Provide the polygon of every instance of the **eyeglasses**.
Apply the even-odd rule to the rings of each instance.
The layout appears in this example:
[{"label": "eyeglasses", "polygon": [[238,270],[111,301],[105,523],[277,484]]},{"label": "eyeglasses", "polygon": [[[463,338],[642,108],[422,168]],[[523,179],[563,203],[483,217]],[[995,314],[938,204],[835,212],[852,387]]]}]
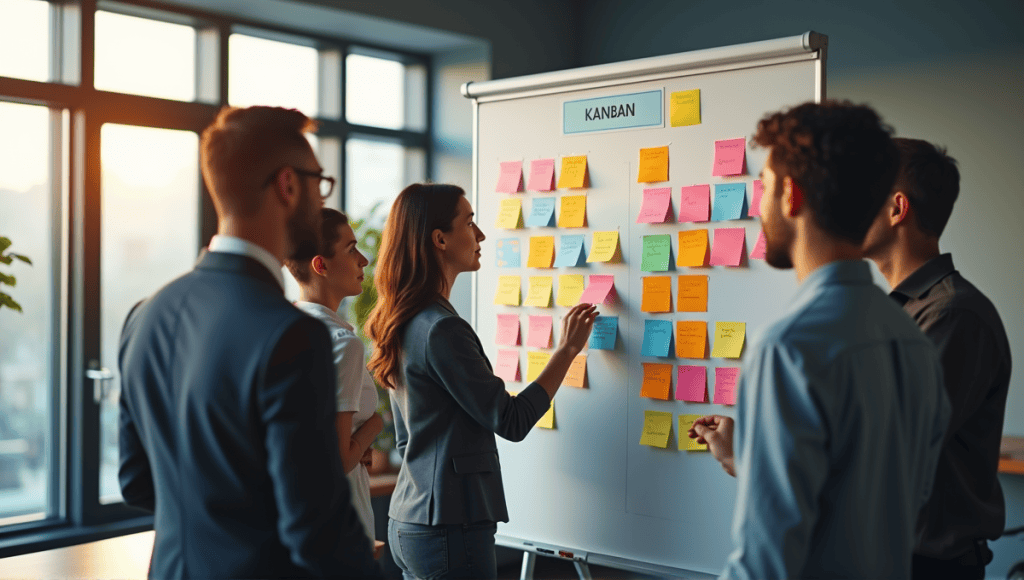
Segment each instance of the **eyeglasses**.
[{"label": "eyeglasses", "polygon": [[[336,182],[335,177],[326,176],[321,172],[314,172],[294,167],[290,168],[300,175],[319,179],[319,191],[321,198],[326,199],[331,195]],[[281,167],[273,172],[264,183],[264,187],[269,186],[283,167]]]}]

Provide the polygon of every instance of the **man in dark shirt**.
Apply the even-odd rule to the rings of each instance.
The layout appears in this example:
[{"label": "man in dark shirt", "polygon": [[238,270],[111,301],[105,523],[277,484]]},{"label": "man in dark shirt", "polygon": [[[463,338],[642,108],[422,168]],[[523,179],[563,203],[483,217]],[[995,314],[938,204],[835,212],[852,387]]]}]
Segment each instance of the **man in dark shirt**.
[{"label": "man in dark shirt", "polygon": [[946,390],[951,403],[952,414],[936,472],[933,492],[918,518],[916,546],[912,565],[914,579],[956,578],[963,579],[984,578],[984,568],[992,558],[986,542],[1000,537],[1005,523],[1004,498],[997,475],[999,449],[1011,369],[1011,355],[1004,328],[994,304],[954,268],[951,254],[940,254],[938,240],[950,217],[959,189],[959,173],[954,159],[928,142],[914,139],[896,139],[902,163],[891,195],[865,238],[865,255],[874,261],[893,289],[891,295],[937,345],[942,362]]}]

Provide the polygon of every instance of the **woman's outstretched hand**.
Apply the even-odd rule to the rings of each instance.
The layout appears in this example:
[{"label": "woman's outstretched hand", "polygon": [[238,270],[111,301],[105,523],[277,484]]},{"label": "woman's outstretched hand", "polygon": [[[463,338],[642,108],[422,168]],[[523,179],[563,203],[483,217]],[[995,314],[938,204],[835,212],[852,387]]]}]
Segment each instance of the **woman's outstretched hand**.
[{"label": "woman's outstretched hand", "polygon": [[568,349],[575,357],[586,345],[591,333],[595,319],[598,314],[596,305],[583,303],[572,307],[562,320],[562,330],[558,348]]}]

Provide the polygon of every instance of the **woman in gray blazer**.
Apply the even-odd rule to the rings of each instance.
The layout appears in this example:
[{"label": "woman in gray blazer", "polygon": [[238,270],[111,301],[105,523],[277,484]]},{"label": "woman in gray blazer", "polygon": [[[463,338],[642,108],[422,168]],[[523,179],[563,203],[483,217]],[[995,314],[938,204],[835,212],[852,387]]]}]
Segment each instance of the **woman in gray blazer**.
[{"label": "woman in gray blazer", "polygon": [[480,269],[480,243],[485,237],[475,223],[473,210],[462,189],[454,185],[414,184],[402,191],[392,207],[383,235],[376,273],[378,301],[365,327],[375,346],[368,367],[380,384],[391,390],[398,450],[404,458],[389,510],[389,542],[393,556],[407,578],[495,578],[494,536],[497,522],[508,519],[494,434],[512,441],[522,441],[549,406],[573,360],[587,342],[597,313],[594,305],[583,304],[572,307],[563,319],[560,341],[549,362],[538,378],[514,397],[506,391],[503,380],[495,376],[474,329],[458,315],[447,299],[458,274]]}]

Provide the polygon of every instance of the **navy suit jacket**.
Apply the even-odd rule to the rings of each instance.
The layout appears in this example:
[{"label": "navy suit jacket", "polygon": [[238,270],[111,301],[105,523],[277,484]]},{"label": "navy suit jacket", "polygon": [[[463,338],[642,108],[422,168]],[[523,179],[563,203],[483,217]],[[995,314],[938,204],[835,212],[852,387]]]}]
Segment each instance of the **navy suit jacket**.
[{"label": "navy suit jacket", "polygon": [[151,577],[357,577],[380,576],[351,500],[335,434],[334,375],[329,335],[323,325],[290,305],[272,274],[255,259],[229,253],[209,252],[202,256],[194,270],[172,282],[132,310],[122,332],[119,361],[122,390],[120,401],[120,482],[125,503],[155,512],[155,541],[150,570]]}]

